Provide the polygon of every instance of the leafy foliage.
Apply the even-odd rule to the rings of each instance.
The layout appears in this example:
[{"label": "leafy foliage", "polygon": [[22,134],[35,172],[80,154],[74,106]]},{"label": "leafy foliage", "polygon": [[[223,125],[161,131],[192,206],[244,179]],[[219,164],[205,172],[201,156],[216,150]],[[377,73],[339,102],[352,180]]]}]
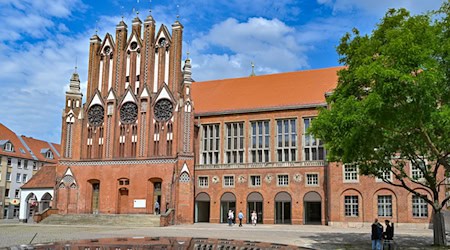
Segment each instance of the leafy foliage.
[{"label": "leafy foliage", "polygon": [[[449,2],[445,2],[440,10],[412,17],[406,9],[389,10],[371,34],[363,35],[356,29],[343,36],[337,50],[340,56],[340,63],[347,66],[338,73],[339,77],[337,89],[326,99],[330,108],[321,110],[318,118],[314,120],[310,131],[316,137],[325,141],[329,161],[338,161],[346,163],[357,163],[361,174],[382,177],[382,172],[389,171],[395,176],[395,180],[384,179],[385,182],[402,187],[426,200],[433,208],[435,212],[439,212],[450,197],[439,197],[445,180],[444,169],[450,171],[450,8]],[[421,171],[422,178],[413,177],[406,167],[409,162]]]}]

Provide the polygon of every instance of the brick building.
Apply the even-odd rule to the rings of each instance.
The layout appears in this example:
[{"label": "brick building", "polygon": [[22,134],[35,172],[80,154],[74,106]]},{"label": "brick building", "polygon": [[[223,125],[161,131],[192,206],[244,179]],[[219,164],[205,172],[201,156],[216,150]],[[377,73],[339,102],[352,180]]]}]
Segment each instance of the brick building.
[{"label": "brick building", "polygon": [[325,94],[336,88],[338,67],[278,74],[201,82],[192,81],[190,59],[186,59],[182,69],[182,24],[176,21],[169,30],[164,24],[158,28],[150,15],[143,22],[137,17],[133,20],[130,35],[127,26],[122,20],[116,27],[115,39],[108,33],[102,41],[96,34],[90,38],[89,66],[87,91],[83,105],[78,73],[74,73],[71,79],[62,119],[61,159],[56,167],[55,205],[61,214],[82,213],[154,213],[155,202],[159,202],[162,212],[171,207],[175,223],[211,222],[222,223],[226,221],[228,210],[243,211],[248,222],[252,210],[256,210],[259,223],[275,224],[340,224],[345,225],[371,223],[375,217],[388,218],[397,223],[429,223],[431,215],[429,206],[401,189],[391,187],[373,178],[359,176],[357,167],[325,162],[326,152],[321,141],[305,133],[320,108],[326,107]]}]

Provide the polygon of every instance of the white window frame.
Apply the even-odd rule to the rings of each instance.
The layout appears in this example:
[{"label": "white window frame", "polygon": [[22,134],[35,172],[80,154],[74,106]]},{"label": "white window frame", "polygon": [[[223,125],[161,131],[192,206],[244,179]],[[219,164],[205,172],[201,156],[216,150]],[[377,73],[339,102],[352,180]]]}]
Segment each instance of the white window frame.
[{"label": "white window frame", "polygon": [[[207,176],[198,176],[198,186],[201,188],[205,188],[209,187],[209,177]],[[205,181],[206,179],[206,183]]]},{"label": "white window frame", "polygon": [[23,160],[19,159],[17,161],[17,167],[18,169],[22,169],[22,161]]},{"label": "white window frame", "polygon": [[285,187],[289,186],[289,175],[287,174],[277,174],[277,186],[280,186]]},{"label": "white window frame", "polygon": [[6,173],[6,181],[11,181],[11,177],[12,173],[8,171]]},{"label": "white window frame", "polygon": [[[343,182],[346,183],[355,183],[359,182],[359,169],[358,165],[354,164],[344,164],[342,165],[343,167]],[[354,169],[349,169],[351,168],[356,168]]]},{"label": "white window frame", "polygon": [[244,148],[245,140],[245,135],[244,122],[231,122],[229,123],[225,123],[225,146],[224,150],[225,158],[225,164],[237,164],[245,162],[245,152]]},{"label": "white window frame", "polygon": [[391,217],[393,216],[392,201],[392,195],[378,195],[377,198],[377,203],[378,217]]},{"label": "white window frame", "polygon": [[428,218],[428,203],[422,198],[418,196],[414,195],[412,197],[412,214],[414,218]]},{"label": "white window frame", "polygon": [[17,173],[16,176],[16,181],[17,183],[21,183],[21,179],[22,181],[21,177],[21,173]]},{"label": "white window frame", "polygon": [[306,186],[319,186],[320,184],[319,173],[305,173],[305,175],[306,183],[305,181]]},{"label": "white window frame", "polygon": [[[249,178],[249,186],[252,187],[260,187],[262,183],[262,180],[261,175],[250,175]],[[259,184],[255,185],[253,182],[255,179],[255,183],[259,182]],[[254,176],[254,180],[253,179]]]},{"label": "white window frame", "polygon": [[20,191],[21,190],[17,189],[16,188],[14,198],[20,198]]},{"label": "white window frame", "polygon": [[[298,161],[298,131],[297,118],[287,118],[283,119],[276,119],[276,162],[283,162]],[[287,132],[286,129],[286,122],[287,124]],[[281,125],[281,132],[280,129],[280,123]]]},{"label": "white window frame", "polygon": [[12,143],[11,142],[7,142],[4,147],[4,150],[8,152],[13,152],[14,148]]},{"label": "white window frame", "polygon": [[33,161],[33,170],[38,170],[37,163],[36,161]]},{"label": "white window frame", "polygon": [[48,159],[53,159],[54,155],[53,157],[53,152],[49,150],[48,152],[47,150],[45,157]]},{"label": "white window frame", "polygon": [[26,183],[28,180],[28,175],[24,173],[23,175],[22,173],[22,183]]},{"label": "white window frame", "polygon": [[[220,139],[220,123],[214,123],[212,124],[203,124],[201,128],[202,129],[201,133],[201,137],[200,160],[201,158],[200,164],[205,165],[214,164],[218,164],[220,161],[220,146],[221,148]],[[211,133],[212,130],[212,135]],[[206,132],[206,137],[205,135]]]},{"label": "white window frame", "polygon": [[[223,178],[223,187],[228,187],[226,188],[234,187],[235,185],[235,176],[233,175],[224,175]],[[230,181],[231,179],[231,183]]]},{"label": "white window frame", "polygon": [[249,141],[250,154],[249,158],[250,162],[255,163],[266,162],[270,162],[270,120],[260,120],[256,121],[251,121],[250,124],[250,143]]},{"label": "white window frame", "polygon": [[[388,171],[380,171],[380,173],[381,173],[383,177],[390,181],[391,181],[393,180],[393,176],[391,171],[387,170]],[[383,179],[383,178],[379,178],[377,175],[376,180],[376,182],[384,182]]]},{"label": "white window frame", "polygon": [[303,120],[303,129],[302,144],[303,148],[302,152],[304,161],[308,161],[325,160],[326,158],[326,151],[323,144],[323,141],[319,139],[314,138],[314,136],[310,134],[307,133],[307,131],[311,125],[312,121],[315,117],[303,117],[302,122]]},{"label": "white window frame", "polygon": [[[358,195],[345,195],[344,198],[344,216],[347,217],[359,217],[359,199]],[[348,200],[347,198],[348,196]],[[355,212],[356,210],[356,214]]]},{"label": "white window frame", "polygon": [[[424,173],[415,165],[410,161],[409,160],[410,169],[410,173],[411,179],[415,180],[419,180],[423,178],[424,178]],[[423,163],[425,168],[428,163],[427,160],[426,160]]]}]

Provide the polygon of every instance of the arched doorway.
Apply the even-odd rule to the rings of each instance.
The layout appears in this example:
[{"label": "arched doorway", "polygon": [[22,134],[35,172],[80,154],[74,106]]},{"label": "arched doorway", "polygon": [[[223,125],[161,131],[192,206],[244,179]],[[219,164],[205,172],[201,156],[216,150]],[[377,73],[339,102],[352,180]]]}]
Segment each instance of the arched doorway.
[{"label": "arched doorway", "polygon": [[253,211],[256,211],[257,215],[257,221],[258,225],[263,223],[263,196],[258,192],[253,192],[248,195],[247,200],[247,223],[251,223],[251,215]]},{"label": "arched doorway", "polygon": [[33,217],[36,212],[38,212],[38,203],[36,195],[33,193],[31,193],[27,196],[26,201],[27,205],[26,212],[26,217],[25,221],[28,223],[33,222]]},{"label": "arched doorway", "polygon": [[150,184],[148,190],[148,203],[150,203],[149,208],[152,208],[147,212],[152,213],[157,213],[155,209],[156,203],[157,202],[159,206],[159,208],[158,213],[166,211],[168,208],[169,203],[163,204],[164,200],[165,201],[162,196],[162,179],[158,178],[151,178],[149,183]]},{"label": "arched doorway", "polygon": [[[224,193],[221,198],[221,218],[220,222],[223,223],[227,223],[228,213],[229,210],[231,210],[235,212],[236,215],[236,198],[234,194],[229,192],[225,193]],[[233,217],[236,218],[236,217],[237,216]]]},{"label": "arched doorway", "polygon": [[123,187],[119,189],[119,193],[118,208],[118,214],[126,214],[128,211],[128,195],[129,191],[128,188]]},{"label": "arched doorway", "polygon": [[209,222],[210,214],[210,196],[206,193],[199,193],[196,198],[195,201],[195,222]]},{"label": "arched doorway", "polygon": [[316,192],[308,192],[304,197],[304,223],[307,224],[321,224],[321,196]]},{"label": "arched doorway", "polygon": [[291,224],[291,195],[286,192],[279,192],[275,197],[275,224]]},{"label": "arched doorway", "polygon": [[91,186],[90,195],[91,195],[90,200],[90,206],[89,211],[94,214],[98,214],[99,213],[99,209],[100,191],[100,181],[95,179],[93,179],[88,181],[88,182]]},{"label": "arched doorway", "polygon": [[40,204],[41,208],[40,207],[40,212],[44,211],[46,209],[51,207],[52,196],[48,193],[46,193],[42,196]]}]

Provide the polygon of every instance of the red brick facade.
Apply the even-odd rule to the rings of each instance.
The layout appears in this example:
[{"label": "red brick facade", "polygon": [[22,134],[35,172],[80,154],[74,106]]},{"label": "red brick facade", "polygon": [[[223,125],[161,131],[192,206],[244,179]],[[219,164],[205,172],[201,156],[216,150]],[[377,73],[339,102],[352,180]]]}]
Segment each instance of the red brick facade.
[{"label": "red brick facade", "polygon": [[[342,164],[327,163],[322,143],[305,134],[306,126],[318,113],[318,107],[326,107],[325,94],[336,87],[338,67],[334,68],[204,82],[192,82],[190,59],[186,60],[182,70],[182,37],[183,27],[178,21],[173,24],[171,34],[163,24],[157,32],[153,18],[149,15],[143,24],[138,18],[134,18],[130,37],[122,20],[117,27],[115,39],[108,33],[103,41],[96,35],[91,38],[86,103],[82,104],[78,75],[74,74],[68,91],[62,122],[62,144],[61,161],[57,167],[56,204],[60,213],[155,213],[155,200],[160,203],[160,210],[174,209],[174,223],[208,222],[215,223],[226,223],[228,211],[233,210],[236,216],[240,210],[245,214],[244,222],[249,223],[251,211],[256,210],[259,223],[310,224],[343,224],[370,223],[379,213],[379,195],[382,199],[382,209],[393,210],[385,213],[389,219],[397,223],[428,223],[431,217],[431,208],[419,218],[412,215],[412,196],[402,189],[389,186],[372,178],[359,176],[357,182],[348,183],[344,181]],[[353,214],[346,215],[346,208],[353,207]],[[347,198],[357,204],[345,204]]]}]

